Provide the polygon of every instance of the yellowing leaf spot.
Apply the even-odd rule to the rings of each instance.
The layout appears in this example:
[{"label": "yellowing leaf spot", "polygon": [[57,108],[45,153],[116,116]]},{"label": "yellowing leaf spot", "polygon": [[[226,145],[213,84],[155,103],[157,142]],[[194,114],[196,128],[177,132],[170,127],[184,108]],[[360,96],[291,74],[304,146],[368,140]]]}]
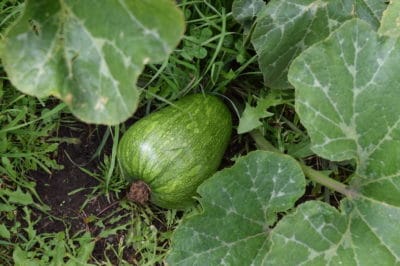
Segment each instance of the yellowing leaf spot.
[{"label": "yellowing leaf spot", "polygon": [[100,97],[97,102],[95,108],[95,110],[103,110],[105,109],[105,105],[108,101],[109,99],[105,97]]},{"label": "yellowing leaf spot", "polygon": [[69,93],[65,96],[64,101],[64,102],[68,105],[72,104],[73,96],[71,93]]}]

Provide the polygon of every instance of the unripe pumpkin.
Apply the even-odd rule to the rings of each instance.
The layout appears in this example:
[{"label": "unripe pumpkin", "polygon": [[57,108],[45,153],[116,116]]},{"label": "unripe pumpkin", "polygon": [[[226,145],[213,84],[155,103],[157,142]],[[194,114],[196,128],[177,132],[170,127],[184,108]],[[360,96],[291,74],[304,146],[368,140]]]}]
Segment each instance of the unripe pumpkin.
[{"label": "unripe pumpkin", "polygon": [[230,139],[232,128],[231,113],[224,103],[216,96],[201,94],[194,94],[182,98],[171,105],[149,115],[134,123],[125,133],[121,139],[118,149],[118,159],[126,176],[131,180],[136,180],[132,184],[128,197],[142,204],[148,199],[160,207],[182,209],[193,204],[197,188],[203,181],[211,176],[217,169],[221,161]]}]

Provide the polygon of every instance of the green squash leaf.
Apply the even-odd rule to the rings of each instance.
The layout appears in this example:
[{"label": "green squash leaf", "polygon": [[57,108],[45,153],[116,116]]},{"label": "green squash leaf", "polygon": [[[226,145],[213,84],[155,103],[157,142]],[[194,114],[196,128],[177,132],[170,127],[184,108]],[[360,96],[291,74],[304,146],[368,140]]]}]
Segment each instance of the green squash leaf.
[{"label": "green squash leaf", "polygon": [[359,167],[358,172],[362,175],[368,172],[374,172],[374,176],[381,176],[386,171],[397,172],[396,151],[400,150],[400,144],[398,140],[400,128],[399,112],[400,112],[398,84],[400,84],[400,77],[398,73],[398,62],[400,62],[400,43],[398,39],[381,37],[366,23],[357,19],[347,22],[327,40],[310,48],[299,56],[293,63],[289,72],[289,79],[296,89],[296,110],[302,122],[307,129],[312,141],[312,150],[321,156],[330,160],[337,161],[352,159],[356,159]]},{"label": "green squash leaf", "polygon": [[395,206],[389,206],[384,202],[377,202],[365,195],[353,200],[343,200],[341,213],[329,205],[321,202],[312,201],[299,206],[294,214],[288,215],[281,220],[271,233],[271,247],[269,253],[265,256],[263,265],[366,265],[398,265],[400,261],[400,245],[399,230],[400,208]]},{"label": "green squash leaf", "polygon": [[387,0],[344,0],[348,2],[353,2],[352,5],[353,5],[353,9],[357,16],[358,17],[370,23],[374,28],[374,29],[378,29],[380,25],[382,14],[387,7]]},{"label": "green squash leaf", "polygon": [[305,183],[304,176],[300,167],[295,160],[288,156],[262,151],[255,151],[237,160],[233,167],[222,170],[206,181],[198,189],[200,200],[204,212],[186,219],[175,232],[172,244],[172,249],[167,261],[172,265],[249,265],[256,260],[267,252],[267,244],[269,229],[277,220],[277,213],[286,211],[293,206],[295,201],[304,193]]},{"label": "green squash leaf", "polygon": [[257,15],[265,6],[265,2],[262,0],[235,0],[232,5],[232,14],[236,21],[237,21],[243,25],[246,29],[250,28],[253,21],[253,20]]},{"label": "green squash leaf", "polygon": [[[400,99],[398,65],[400,58],[400,39],[379,36],[369,24],[358,19],[354,19],[345,23],[327,39],[303,52],[293,63],[289,71],[289,79],[296,89],[296,109],[311,138],[313,151],[325,158],[336,161],[354,159],[357,163],[356,174],[348,187],[355,193],[341,202],[340,212],[329,206],[319,202],[302,204],[294,214],[283,218],[271,234],[271,248],[268,255],[264,258],[267,264],[278,265],[288,257],[292,258],[289,265],[324,265],[395,265],[400,263],[400,188],[399,162],[400,158],[400,107],[398,103]],[[290,256],[283,249],[291,251]]]},{"label": "green squash leaf", "polygon": [[170,0],[150,1],[106,0],[102,1],[90,0],[83,1],[73,0],[60,1],[44,0],[28,0],[21,18],[7,30],[2,41],[1,50],[2,62],[13,85],[22,92],[39,97],[53,95],[63,100],[77,117],[86,122],[106,124],[116,124],[127,119],[136,110],[140,92],[135,83],[145,64],[164,60],[177,44],[183,33],[184,26],[183,15]]},{"label": "green squash leaf", "polygon": [[324,39],[345,21],[356,16],[360,17],[372,24],[376,29],[379,25],[376,20],[380,15],[386,6],[383,0],[376,1],[362,0],[305,0],[301,1],[293,0],[285,1],[273,0],[268,3],[266,8],[258,15],[257,25],[252,36],[252,43],[255,48],[259,58],[259,64],[264,76],[264,79],[267,86],[280,89],[290,87],[290,85],[287,80],[287,74],[288,68],[293,59],[297,56],[304,50],[313,44]]},{"label": "green squash leaf", "polygon": [[392,0],[387,8],[384,12],[382,17],[381,26],[379,29],[379,33],[383,35],[387,35],[395,37],[400,35],[400,1],[396,1]]}]

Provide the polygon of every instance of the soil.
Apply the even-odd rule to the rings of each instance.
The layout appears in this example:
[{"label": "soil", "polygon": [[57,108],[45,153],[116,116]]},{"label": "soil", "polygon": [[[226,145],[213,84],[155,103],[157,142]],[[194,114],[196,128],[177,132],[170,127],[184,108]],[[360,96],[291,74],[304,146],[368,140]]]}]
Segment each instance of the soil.
[{"label": "soil", "polygon": [[[92,215],[99,217],[104,217],[117,208],[119,200],[114,195],[110,195],[110,201],[104,196],[99,196],[89,199],[91,188],[97,186],[99,181],[79,169],[83,167],[87,170],[94,173],[98,172],[98,166],[101,158],[91,160],[92,155],[96,152],[106,128],[100,126],[96,131],[94,126],[79,123],[77,127],[61,127],[58,136],[79,139],[78,144],[71,144],[63,143],[59,145],[57,160],[58,164],[63,166],[63,170],[55,171],[50,175],[42,172],[35,172],[31,174],[36,182],[36,189],[44,203],[48,205],[51,209],[50,214],[54,216],[42,217],[36,226],[37,233],[64,231],[67,227],[70,231],[71,235],[78,232],[88,231],[95,236],[103,229],[97,227],[87,219]],[[92,256],[100,261],[104,256],[104,249],[108,243],[118,245],[119,239],[125,236],[117,234],[115,237],[110,237],[105,239],[99,238],[96,243]],[[126,249],[125,260],[133,262],[135,258],[130,258],[131,254],[135,254],[130,250]],[[110,143],[105,147],[104,153],[109,155],[111,146]],[[108,258],[113,258],[113,253],[107,254]]]},{"label": "soil", "polygon": [[[82,136],[77,136],[77,133],[62,127],[61,134],[62,137],[79,137],[81,143],[76,145],[63,143],[59,146],[57,160],[58,164],[62,165],[63,169],[59,171],[54,171],[51,175],[41,172],[34,173],[34,177],[37,185],[37,191],[43,201],[51,207],[51,214],[67,221],[71,224],[71,229],[76,231],[84,228],[84,224],[82,224],[79,218],[81,214],[80,209],[85,200],[85,189],[79,192],[68,196],[69,192],[82,188],[89,188],[96,185],[97,181],[84,173],[79,168],[81,165],[90,171],[97,170],[93,162],[88,163],[92,154],[95,150],[93,137],[83,136],[89,131],[82,131]],[[38,227],[38,231],[55,232],[62,230],[64,226],[61,222],[54,221],[42,224]],[[101,201],[97,202],[98,207],[101,207]]]}]

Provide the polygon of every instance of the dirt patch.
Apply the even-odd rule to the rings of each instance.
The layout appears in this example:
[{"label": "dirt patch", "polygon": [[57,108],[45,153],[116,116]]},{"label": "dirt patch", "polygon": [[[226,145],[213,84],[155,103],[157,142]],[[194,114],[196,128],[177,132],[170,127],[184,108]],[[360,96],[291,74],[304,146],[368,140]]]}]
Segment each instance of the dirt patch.
[{"label": "dirt patch", "polygon": [[[86,206],[85,210],[80,209],[87,199],[88,190],[99,183],[96,179],[84,173],[79,167],[81,166],[90,171],[97,172],[96,162],[90,162],[91,157],[96,150],[99,142],[96,135],[87,135],[92,131],[88,128],[77,131],[66,127],[61,127],[60,132],[60,137],[73,138],[80,141],[76,144],[70,144],[64,143],[60,144],[57,158],[57,162],[64,167],[63,170],[55,171],[50,175],[42,172],[36,172],[32,174],[37,184],[36,189],[41,198],[51,209],[51,214],[61,219],[70,226],[73,232],[83,229],[85,230],[84,213],[97,213],[109,203],[98,197],[97,202],[92,202]],[[60,221],[48,217],[39,223],[36,229],[40,232],[56,232],[64,230],[65,225]],[[78,125],[81,127],[89,127],[85,125]],[[79,190],[81,190],[75,193],[70,193]]]},{"label": "dirt patch", "polygon": [[[57,137],[71,138],[76,140],[75,144],[69,143],[63,143],[59,145],[57,160],[58,164],[63,165],[63,170],[55,171],[50,175],[43,172],[37,172],[31,173],[31,177],[36,181],[36,189],[43,202],[51,208],[50,212],[51,216],[44,217],[43,213],[38,214],[41,218],[35,227],[38,233],[46,233],[63,231],[67,228],[72,235],[78,232],[89,232],[94,236],[98,235],[104,228],[100,228],[93,224],[90,217],[94,217],[101,218],[106,216],[118,208],[119,199],[112,194],[108,200],[104,195],[95,196],[90,192],[100,183],[95,178],[80,169],[81,166],[88,171],[94,173],[99,171],[98,166],[101,158],[90,160],[99,146],[106,129],[105,127],[100,127],[95,130],[92,126],[81,123],[72,127],[62,126]],[[92,256],[101,261],[104,256],[104,247],[107,245],[113,245],[117,246],[122,235],[117,234],[106,238],[98,238]],[[110,154],[111,143],[107,143],[103,154]],[[127,253],[125,260],[130,261],[129,257],[135,252],[127,249]],[[113,254],[107,254],[108,258],[113,258]]]}]

